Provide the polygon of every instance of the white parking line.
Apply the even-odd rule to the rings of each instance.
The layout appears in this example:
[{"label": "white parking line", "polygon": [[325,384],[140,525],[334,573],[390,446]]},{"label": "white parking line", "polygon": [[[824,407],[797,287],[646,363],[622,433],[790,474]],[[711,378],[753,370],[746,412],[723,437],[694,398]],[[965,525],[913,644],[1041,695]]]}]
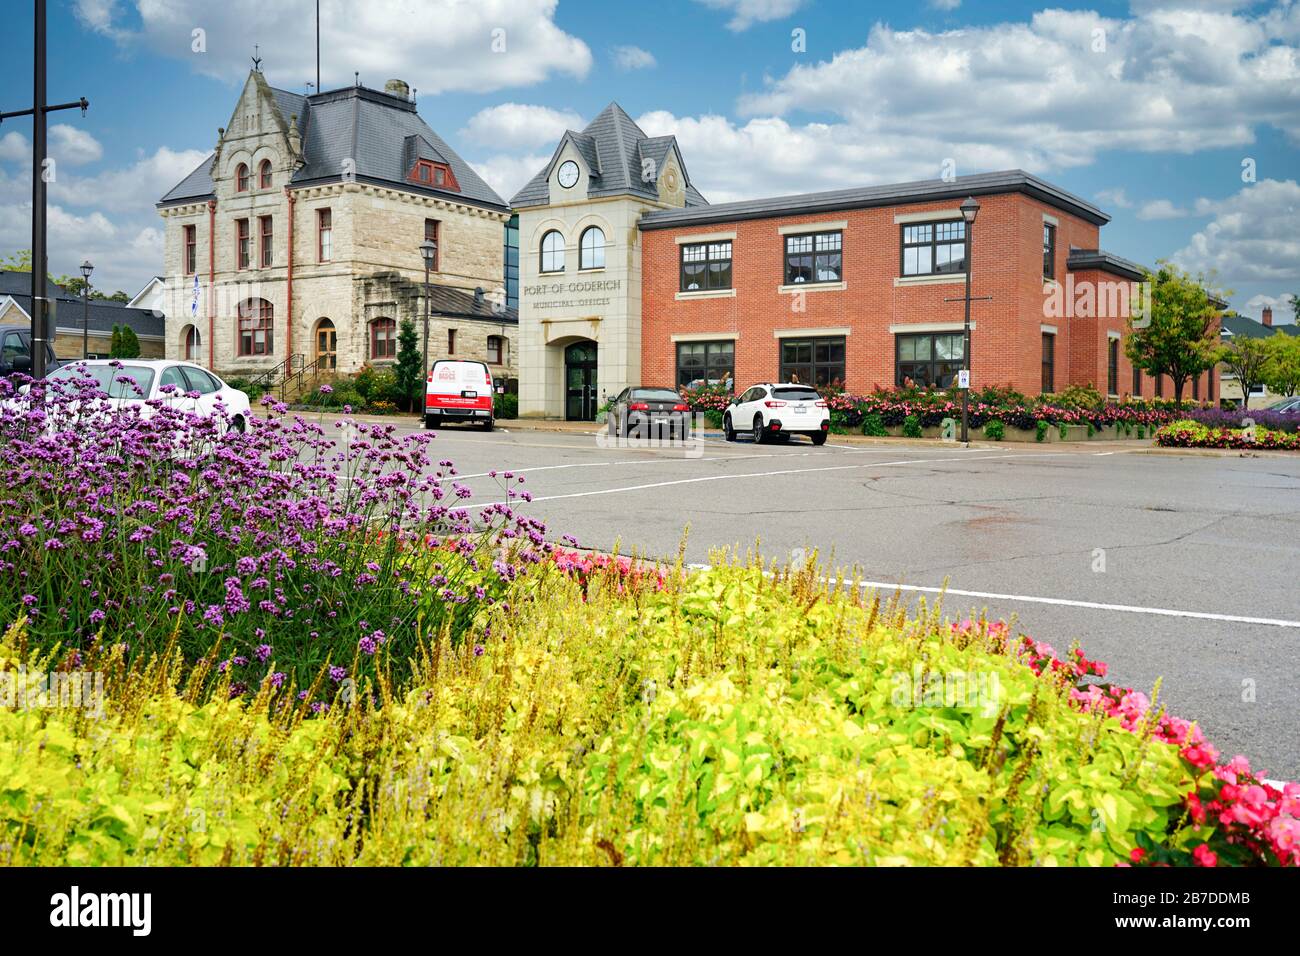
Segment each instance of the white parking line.
[{"label": "white parking line", "polygon": [[[536,496],[531,499],[534,503],[540,502],[624,493],[703,482],[736,480],[780,476],[919,464],[944,464],[982,460],[1027,457],[1023,455],[1003,453],[1001,454],[942,459],[936,458],[899,460],[887,462],[867,462],[845,465],[795,469],[784,469],[766,472],[712,475],[604,489],[545,496]],[[486,502],[481,504],[465,506],[468,509],[483,508],[504,502]],[[1054,456],[1052,452],[1027,456],[1037,458]],[[1064,455],[1069,453],[1054,453]]]}]

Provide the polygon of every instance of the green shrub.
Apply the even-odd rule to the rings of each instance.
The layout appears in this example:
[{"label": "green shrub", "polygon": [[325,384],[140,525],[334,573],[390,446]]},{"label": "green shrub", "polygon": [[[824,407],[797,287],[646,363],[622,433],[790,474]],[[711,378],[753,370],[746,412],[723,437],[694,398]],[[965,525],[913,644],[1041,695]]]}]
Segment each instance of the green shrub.
[{"label": "green shrub", "polygon": [[1096,388],[1090,385],[1072,385],[1056,393],[1041,396],[1041,401],[1045,404],[1062,408],[1099,410],[1106,406],[1106,399]]},{"label": "green shrub", "polygon": [[1058,426],[1059,439],[1066,440],[1068,436],[1068,426],[1065,422],[1061,422]]},{"label": "green shrub", "polygon": [[[332,706],[314,718],[290,687],[263,686],[255,701],[193,700],[172,663],[126,666],[120,645],[109,660],[102,715],[69,708],[0,709],[0,769],[7,784],[0,805],[0,865],[726,865],[730,864],[1115,865],[1146,846],[1182,862],[1214,832],[1191,827],[1182,801],[1198,780],[1175,746],[1123,728],[1117,719],[1084,712],[1069,699],[1074,681],[1049,668],[1041,677],[1019,657],[1024,648],[1003,625],[946,626],[931,612],[908,621],[902,608],[826,588],[814,568],[767,580],[758,564],[666,578],[663,590],[597,576],[581,584],[552,570],[519,608],[459,652],[444,641],[411,649],[422,663],[414,684],[332,690]],[[33,673],[49,663],[18,655],[21,628],[0,640],[0,665],[22,660]]]},{"label": "green shrub", "polygon": [[999,420],[995,419],[986,423],[983,430],[985,438],[992,441],[999,441],[1003,440],[1005,431],[1004,423]]},{"label": "green shrub", "polygon": [[1045,441],[1049,428],[1049,423],[1044,420],[1040,420],[1036,423],[1035,432],[1035,440],[1040,443]]},{"label": "green shrub", "polygon": [[914,414],[910,414],[905,417],[902,427],[902,432],[903,436],[911,438],[921,438],[923,435],[922,427],[920,418]]},{"label": "green shrub", "polygon": [[883,437],[889,434],[880,414],[878,413],[871,413],[864,416],[862,422],[861,428],[863,436],[876,437]]},{"label": "green shrub", "polygon": [[518,395],[509,393],[499,393],[494,396],[494,417],[502,419],[516,419],[518,415]]}]

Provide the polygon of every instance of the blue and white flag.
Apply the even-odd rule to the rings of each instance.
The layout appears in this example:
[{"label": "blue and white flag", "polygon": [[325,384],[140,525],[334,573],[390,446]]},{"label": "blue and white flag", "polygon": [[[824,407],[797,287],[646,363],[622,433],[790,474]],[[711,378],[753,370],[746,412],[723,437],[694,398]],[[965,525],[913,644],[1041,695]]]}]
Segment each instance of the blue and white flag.
[{"label": "blue and white flag", "polygon": [[200,293],[200,286],[197,271],[194,276],[194,280],[191,305],[190,308],[191,317],[196,317],[197,315]]}]

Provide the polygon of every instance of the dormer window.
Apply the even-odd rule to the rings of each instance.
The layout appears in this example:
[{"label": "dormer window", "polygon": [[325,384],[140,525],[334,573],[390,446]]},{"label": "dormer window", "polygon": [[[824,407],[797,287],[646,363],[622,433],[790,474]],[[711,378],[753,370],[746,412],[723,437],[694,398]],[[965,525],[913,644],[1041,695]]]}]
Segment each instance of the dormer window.
[{"label": "dormer window", "polygon": [[440,189],[459,191],[459,186],[449,166],[445,164],[422,159],[417,160],[408,178],[412,181],[422,185]]}]

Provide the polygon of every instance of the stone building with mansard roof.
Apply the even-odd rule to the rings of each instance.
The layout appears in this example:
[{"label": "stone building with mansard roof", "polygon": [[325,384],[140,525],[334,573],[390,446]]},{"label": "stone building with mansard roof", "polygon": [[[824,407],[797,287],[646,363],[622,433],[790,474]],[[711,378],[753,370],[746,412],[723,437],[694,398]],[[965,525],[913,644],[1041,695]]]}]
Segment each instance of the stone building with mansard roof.
[{"label": "stone building with mansard roof", "polygon": [[250,72],[228,124],[219,130],[214,152],[157,203],[165,224],[166,355],[198,361],[227,375],[283,375],[285,369],[346,373],[395,362],[397,329],[409,317],[423,335],[426,302],[421,242],[432,237],[438,248],[431,272],[429,358],[474,358],[488,362],[500,383],[514,383],[517,311],[506,303],[504,260],[509,207],[420,116],[406,83],[391,79],[382,92],[359,85],[305,96],[270,87],[260,70]]}]

